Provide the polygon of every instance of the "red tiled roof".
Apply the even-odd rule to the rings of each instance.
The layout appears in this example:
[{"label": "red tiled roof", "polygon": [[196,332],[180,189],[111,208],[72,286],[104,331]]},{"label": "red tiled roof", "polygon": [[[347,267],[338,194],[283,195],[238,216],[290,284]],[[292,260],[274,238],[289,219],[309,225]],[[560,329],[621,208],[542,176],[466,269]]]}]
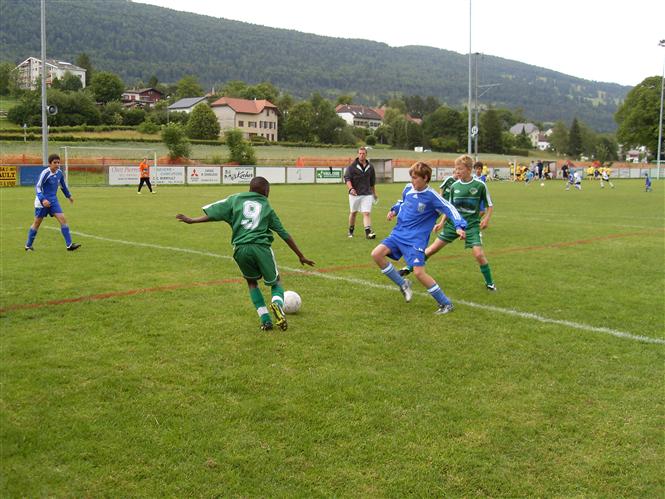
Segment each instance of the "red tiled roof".
[{"label": "red tiled roof", "polygon": [[213,107],[230,106],[236,113],[253,114],[260,114],[265,107],[277,109],[277,107],[269,101],[264,99],[260,100],[251,100],[226,97],[222,97],[210,105]]}]

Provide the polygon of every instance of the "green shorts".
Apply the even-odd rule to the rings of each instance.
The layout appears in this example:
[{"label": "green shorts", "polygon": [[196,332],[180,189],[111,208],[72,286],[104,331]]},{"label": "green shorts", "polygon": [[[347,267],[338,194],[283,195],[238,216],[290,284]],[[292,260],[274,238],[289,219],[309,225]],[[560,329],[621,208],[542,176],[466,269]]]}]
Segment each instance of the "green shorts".
[{"label": "green shorts", "polygon": [[233,257],[245,278],[256,280],[263,278],[266,285],[271,285],[276,283],[279,279],[279,275],[275,258],[271,247],[265,245],[245,244],[236,247]]},{"label": "green shorts", "polygon": [[[465,229],[466,234],[465,247],[467,249],[477,246],[482,246],[482,237],[478,223],[473,225],[469,226]],[[446,223],[443,230],[436,236],[441,240],[447,243],[450,243],[457,239],[459,236],[456,232],[454,225]]]}]

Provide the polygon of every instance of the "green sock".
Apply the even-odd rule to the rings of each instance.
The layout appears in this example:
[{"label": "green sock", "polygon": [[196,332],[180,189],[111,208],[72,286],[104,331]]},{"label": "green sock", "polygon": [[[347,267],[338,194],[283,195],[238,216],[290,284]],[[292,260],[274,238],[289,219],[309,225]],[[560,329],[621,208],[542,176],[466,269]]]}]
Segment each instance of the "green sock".
[{"label": "green sock", "polygon": [[483,264],[485,265],[480,265],[480,270],[483,275],[484,278],[487,285],[492,285],[493,281],[489,264]]},{"label": "green sock", "polygon": [[259,288],[250,288],[250,297],[252,302],[255,307],[263,325],[265,323],[271,321],[269,313],[265,303],[264,298]]},{"label": "green sock", "polygon": [[284,290],[281,284],[277,283],[272,285],[271,288],[272,300],[275,301],[276,297],[283,308],[284,305]]}]

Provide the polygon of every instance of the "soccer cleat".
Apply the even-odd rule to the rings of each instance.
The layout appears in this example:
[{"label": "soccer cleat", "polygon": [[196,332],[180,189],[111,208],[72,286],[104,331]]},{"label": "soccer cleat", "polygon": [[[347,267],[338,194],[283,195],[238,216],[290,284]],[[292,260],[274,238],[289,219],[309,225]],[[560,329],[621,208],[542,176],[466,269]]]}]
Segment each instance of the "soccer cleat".
[{"label": "soccer cleat", "polygon": [[138,192],[136,193],[140,195],[142,193],[140,191],[136,191]]},{"label": "soccer cleat", "polygon": [[273,330],[273,323],[271,322],[265,322],[260,325],[260,330],[265,331]]},{"label": "soccer cleat", "polygon": [[488,291],[495,292],[497,291],[497,288],[495,284],[487,284],[486,287]]},{"label": "soccer cleat", "polygon": [[399,275],[403,277],[409,275],[412,271],[413,270],[409,267],[407,266],[405,267],[404,267],[398,271]]},{"label": "soccer cleat", "polygon": [[354,237],[353,233],[348,232],[350,233],[348,233],[348,238],[352,238]]},{"label": "soccer cleat", "polygon": [[444,304],[439,306],[439,307],[434,313],[438,315],[448,314],[454,310],[454,305],[451,303],[447,304]]},{"label": "soccer cleat", "polygon": [[410,281],[408,279],[404,279],[404,284],[400,286],[400,290],[402,293],[407,303],[411,301],[413,294],[412,286]]},{"label": "soccer cleat", "polygon": [[25,246],[25,248],[24,248],[26,252],[30,251],[34,251],[34,248],[31,246]]},{"label": "soccer cleat", "polygon": [[270,308],[274,315],[276,320],[275,324],[283,331],[287,331],[288,325],[286,317],[282,307],[278,302],[271,302]]},{"label": "soccer cleat", "polygon": [[80,248],[81,244],[75,243],[73,243],[68,246],[67,247],[67,251],[74,251]]},{"label": "soccer cleat", "polygon": [[376,238],[376,234],[374,232],[370,232],[366,234],[366,239],[374,239]]}]

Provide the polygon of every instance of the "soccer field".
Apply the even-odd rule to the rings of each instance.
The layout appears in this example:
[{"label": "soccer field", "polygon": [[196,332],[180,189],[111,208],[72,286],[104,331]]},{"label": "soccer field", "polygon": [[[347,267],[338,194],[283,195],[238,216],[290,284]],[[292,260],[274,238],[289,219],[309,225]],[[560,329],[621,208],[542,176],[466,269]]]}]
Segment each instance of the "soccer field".
[{"label": "soccer field", "polygon": [[301,312],[289,318],[289,331],[261,332],[245,283],[231,257],[230,228],[222,222],[187,226],[174,220],[177,213],[201,216],[201,207],[247,186],[157,187],[155,196],[132,188],[73,188],[74,206],[61,200],[79,250],[67,253],[55,219],[45,219],[31,253],[22,250],[33,215],[34,189],[0,189],[2,270],[0,392],[0,497],[113,497],[168,496],[280,497],[541,496],[662,497],[665,493],[664,377],[665,373],[665,202],[663,183],[656,182],[652,193],[644,193],[643,181],[624,180],[602,191],[595,181],[584,181],[584,190],[566,192],[562,181],[548,181],[545,186],[497,182],[488,184],[496,211],[483,240],[499,292],[487,293],[475,259],[456,241],[428,261],[427,269],[457,306],[453,314],[434,316],[435,303],[418,283],[410,304],[372,262],[369,252],[393,227],[384,217],[404,184],[377,185],[380,201],[372,213],[377,241],[346,237],[348,209],[346,190],[342,185],[272,186],[270,202],[306,256],[316,261],[316,269],[301,269],[297,258],[278,237],[273,245],[285,288],[297,291],[304,298]]}]

